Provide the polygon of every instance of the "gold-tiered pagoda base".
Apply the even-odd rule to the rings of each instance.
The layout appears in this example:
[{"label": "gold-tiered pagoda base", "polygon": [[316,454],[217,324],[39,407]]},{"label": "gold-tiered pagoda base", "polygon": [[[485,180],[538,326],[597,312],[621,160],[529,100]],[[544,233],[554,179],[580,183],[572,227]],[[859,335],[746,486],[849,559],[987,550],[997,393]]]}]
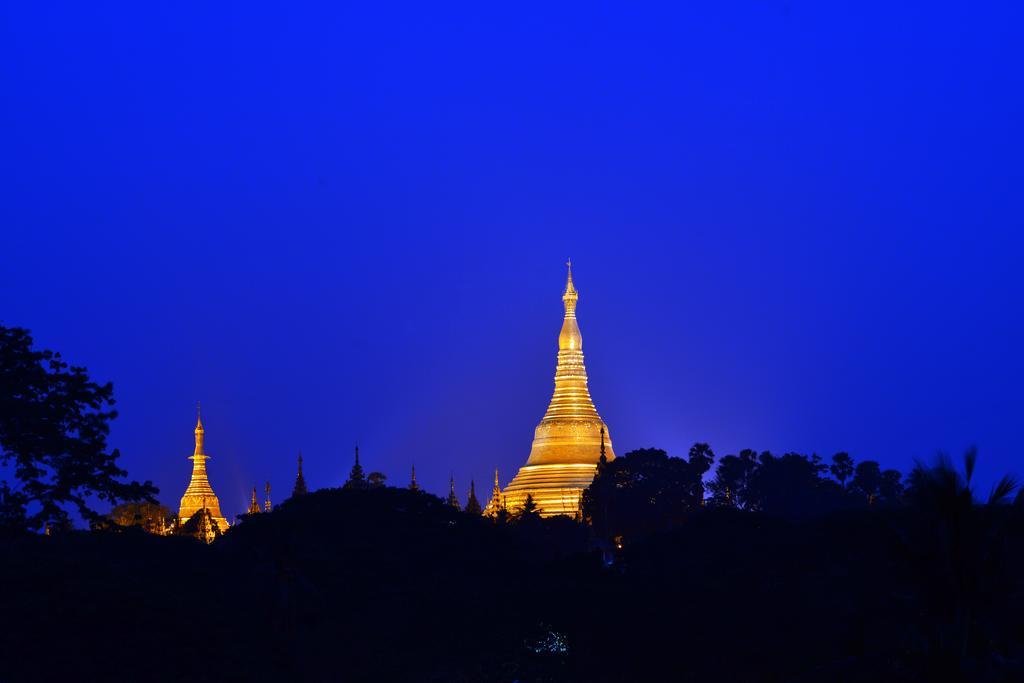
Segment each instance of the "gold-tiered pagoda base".
[{"label": "gold-tiered pagoda base", "polygon": [[179,515],[180,524],[184,524],[203,508],[204,503],[212,518],[216,523],[220,532],[223,533],[227,531],[230,525],[220,511],[218,499],[212,493],[212,488],[209,497],[199,496],[186,492],[182,499]]},{"label": "gold-tiered pagoda base", "polygon": [[522,508],[528,495],[532,495],[542,517],[552,517],[558,515],[575,516],[579,507],[579,502],[582,491],[592,483],[596,470],[596,464],[564,464],[530,465],[523,466],[503,492],[504,504],[509,511],[514,513]]}]

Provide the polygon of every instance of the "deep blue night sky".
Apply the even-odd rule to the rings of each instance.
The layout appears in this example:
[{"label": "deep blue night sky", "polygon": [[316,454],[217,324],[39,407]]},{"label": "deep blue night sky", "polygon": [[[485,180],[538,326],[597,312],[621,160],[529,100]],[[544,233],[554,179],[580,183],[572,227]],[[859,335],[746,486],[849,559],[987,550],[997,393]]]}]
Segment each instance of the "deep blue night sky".
[{"label": "deep blue night sky", "polygon": [[1020,464],[1024,333],[1021,284],[1024,88],[1020,4],[754,2],[637,8],[632,3],[399,5],[268,9],[248,3],[22,3],[0,8],[0,230],[0,324],[29,327],[38,342],[114,383],[120,414],[111,436],[133,478],[152,479],[175,509],[189,476],[195,402],[202,399],[212,482],[228,515],[245,510],[248,489],[270,478],[279,502],[291,488],[299,448],[313,488],[342,483],[358,440],[365,465],[404,485],[413,460],[426,488],[444,493],[451,471],[463,496],[472,476],[485,500],[495,466],[505,482],[524,461],[551,392],[566,256],[574,260],[592,394],[620,452],[655,445],[680,456],[697,439],[725,454],[744,447],[872,457],[893,468],[977,443],[983,484],[1007,470],[1024,473]]}]

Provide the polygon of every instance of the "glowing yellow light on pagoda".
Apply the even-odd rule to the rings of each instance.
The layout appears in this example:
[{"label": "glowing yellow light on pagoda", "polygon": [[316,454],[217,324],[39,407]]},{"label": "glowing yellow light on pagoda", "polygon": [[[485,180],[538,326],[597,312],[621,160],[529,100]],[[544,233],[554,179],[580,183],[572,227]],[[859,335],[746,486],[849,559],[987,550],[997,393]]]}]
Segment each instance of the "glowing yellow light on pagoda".
[{"label": "glowing yellow light on pagoda", "polygon": [[581,492],[592,482],[598,461],[603,451],[609,461],[615,458],[607,427],[598,413],[590,396],[582,348],[582,336],[576,319],[576,309],[579,296],[573,281],[570,261],[565,291],[563,295],[564,317],[559,337],[554,392],[547,410],[536,430],[530,454],[526,464],[502,492],[500,501],[494,493],[486,511],[494,515],[503,504],[512,512],[521,507],[530,494],[543,516],[548,517],[561,514],[574,516],[579,509]]}]

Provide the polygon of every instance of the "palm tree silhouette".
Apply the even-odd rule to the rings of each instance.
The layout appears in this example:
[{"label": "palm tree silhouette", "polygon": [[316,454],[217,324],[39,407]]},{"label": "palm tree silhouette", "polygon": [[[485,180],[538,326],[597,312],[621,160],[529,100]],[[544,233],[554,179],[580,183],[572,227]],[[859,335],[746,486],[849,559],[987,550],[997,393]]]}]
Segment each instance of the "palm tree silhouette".
[{"label": "palm tree silhouette", "polygon": [[926,609],[931,616],[930,650],[938,667],[954,666],[962,672],[992,665],[994,623],[1005,606],[1010,584],[1005,540],[1006,523],[1024,509],[1024,496],[1019,490],[1018,481],[1011,475],[1004,475],[993,487],[982,503],[976,495],[974,478],[978,450],[971,446],[964,455],[962,472],[957,469],[947,455],[940,453],[934,465],[924,466],[919,461],[910,476],[908,497],[920,524],[911,540],[911,554],[918,560],[917,573]]}]

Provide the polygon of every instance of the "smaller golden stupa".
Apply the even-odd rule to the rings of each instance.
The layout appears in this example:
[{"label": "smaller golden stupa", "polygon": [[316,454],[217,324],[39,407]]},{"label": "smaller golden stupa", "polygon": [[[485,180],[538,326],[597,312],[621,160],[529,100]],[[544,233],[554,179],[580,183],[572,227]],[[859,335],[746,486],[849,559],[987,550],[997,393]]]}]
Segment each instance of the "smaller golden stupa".
[{"label": "smaller golden stupa", "polygon": [[206,460],[210,457],[204,453],[204,430],[198,408],[197,410],[197,424],[194,432],[195,436],[195,447],[194,454],[188,458],[193,460],[193,469],[190,482],[181,500],[179,514],[179,521],[183,526],[196,513],[205,508],[216,523],[220,532],[225,532],[230,526],[220,511],[219,501],[210,484],[207,473]]}]

